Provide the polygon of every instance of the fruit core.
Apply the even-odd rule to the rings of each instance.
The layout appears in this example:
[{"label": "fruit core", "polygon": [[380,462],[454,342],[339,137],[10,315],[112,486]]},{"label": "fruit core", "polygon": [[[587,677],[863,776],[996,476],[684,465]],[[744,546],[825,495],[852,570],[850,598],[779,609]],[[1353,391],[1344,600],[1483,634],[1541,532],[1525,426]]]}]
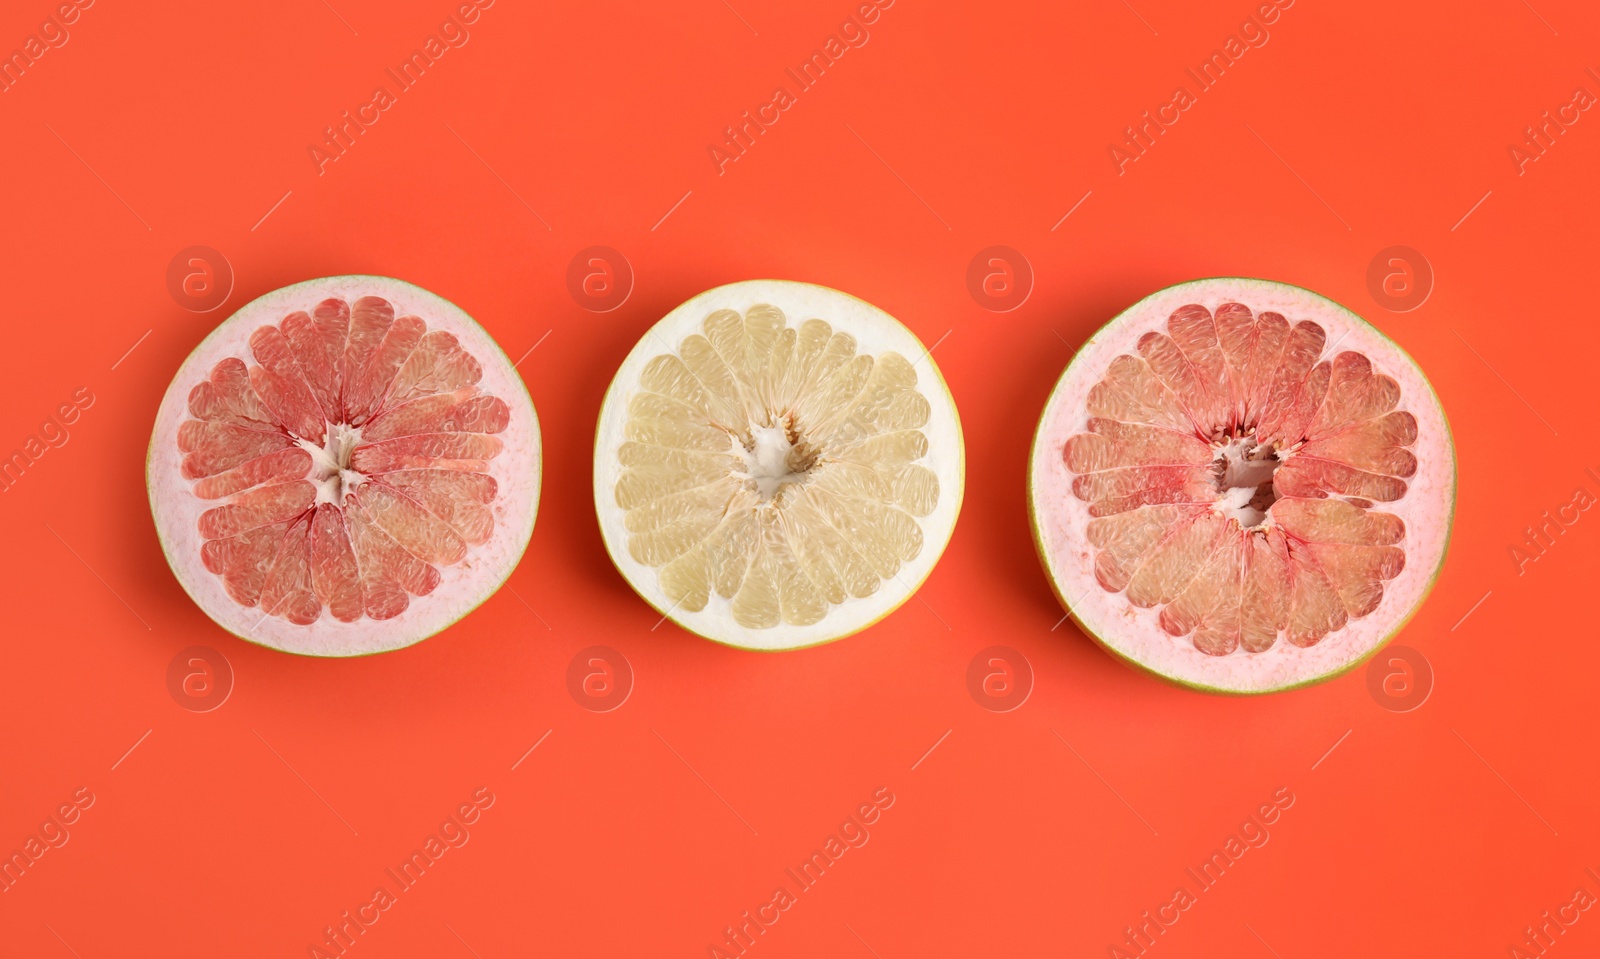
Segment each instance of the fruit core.
[{"label": "fruit core", "polygon": [[1268,511],[1277,498],[1272,478],[1282,462],[1272,447],[1258,445],[1250,435],[1212,442],[1216,452],[1212,468],[1216,477],[1219,513],[1235,520],[1245,529],[1257,529],[1264,524]]},{"label": "fruit core", "polygon": [[752,425],[744,436],[731,434],[734,454],[742,459],[745,485],[757,493],[763,505],[781,506],[784,501],[785,487],[794,484],[802,485],[810,479],[822,458],[821,454],[798,433],[791,416],[774,426]]},{"label": "fruit core", "polygon": [[367,477],[351,468],[353,452],[360,443],[361,433],[359,427],[342,424],[326,424],[326,441],[320,446],[312,440],[297,437],[296,444],[311,456],[311,468],[306,479],[316,487],[316,504],[342,505],[345,501]]}]

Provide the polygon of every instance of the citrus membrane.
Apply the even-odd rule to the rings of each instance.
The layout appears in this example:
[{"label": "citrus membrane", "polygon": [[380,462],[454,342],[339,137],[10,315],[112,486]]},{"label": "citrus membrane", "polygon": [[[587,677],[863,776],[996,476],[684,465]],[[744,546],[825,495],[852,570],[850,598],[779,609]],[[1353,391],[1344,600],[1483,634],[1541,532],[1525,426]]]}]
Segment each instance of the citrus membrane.
[{"label": "citrus membrane", "polygon": [[955,405],[929,352],[911,332],[882,310],[835,290],[792,281],[754,280],[711,289],[676,308],[646,333],[621,366],[606,396],[598,424],[594,484],[596,507],[608,552],[631,586],[665,617],[706,638],[751,649],[782,649],[827,642],[864,628],[905,602],[930,572],[951,536],[963,492],[965,455]]},{"label": "citrus membrane", "polygon": [[162,401],[150,445],[146,476],[154,519],[168,562],[187,593],[223,628],[249,640],[292,652],[336,656],[370,653],[411,645],[452,623],[492,594],[507,579],[531,536],[540,485],[540,434],[533,406],[520,377],[489,335],[457,306],[410,283],[374,276],[343,276],[298,283],[251,301],[213,331],[183,363]]},{"label": "citrus membrane", "polygon": [[1391,637],[1419,606],[1442,565],[1453,513],[1455,474],[1453,447],[1442,408],[1420,369],[1400,348],[1350,311],[1314,293],[1284,284],[1244,279],[1207,279],[1168,288],[1141,301],[1107,324],[1079,350],[1048,400],[1032,447],[1029,506],[1036,545],[1054,589],[1078,624],[1115,654],[1176,682],[1221,692],[1267,692],[1325,679],[1361,661]]}]

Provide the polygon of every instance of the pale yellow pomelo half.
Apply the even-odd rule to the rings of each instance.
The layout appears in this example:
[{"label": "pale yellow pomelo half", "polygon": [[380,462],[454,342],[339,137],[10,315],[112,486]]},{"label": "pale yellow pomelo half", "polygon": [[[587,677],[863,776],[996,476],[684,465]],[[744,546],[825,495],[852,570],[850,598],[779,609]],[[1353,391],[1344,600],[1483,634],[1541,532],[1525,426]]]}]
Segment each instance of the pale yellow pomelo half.
[{"label": "pale yellow pomelo half", "polygon": [[630,585],[667,619],[706,638],[743,648],[777,650],[825,643],[864,629],[911,597],[936,564],[954,529],[964,488],[964,447],[955,404],[932,357],[913,333],[883,310],[834,289],[792,281],[752,280],[708,290],[676,308],[649,330],[623,362],[605,398],[597,427],[593,495],[607,552]]}]

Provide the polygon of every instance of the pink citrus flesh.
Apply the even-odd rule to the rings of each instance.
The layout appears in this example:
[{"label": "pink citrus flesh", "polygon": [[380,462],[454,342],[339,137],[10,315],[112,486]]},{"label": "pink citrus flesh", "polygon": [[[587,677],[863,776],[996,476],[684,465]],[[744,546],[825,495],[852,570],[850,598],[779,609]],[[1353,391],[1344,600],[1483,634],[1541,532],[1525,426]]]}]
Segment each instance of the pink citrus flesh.
[{"label": "pink citrus flesh", "polygon": [[337,277],[284,288],[245,306],[196,348],[168,390],[152,439],[147,477],[158,533],[179,582],[221,626],[245,638],[285,650],[320,655],[354,655],[407,646],[445,627],[491,594],[507,578],[531,535],[539,482],[539,433],[532,405],[517,373],[486,332],[454,305],[412,285],[380,277]]},{"label": "pink citrus flesh", "polygon": [[1175,682],[1219,692],[1265,693],[1323,680],[1360,662],[1391,637],[1419,606],[1442,564],[1454,505],[1455,458],[1443,412],[1424,375],[1404,352],[1353,313],[1307,290],[1258,280],[1216,279],[1183,284],[1148,297],[1108,324],[1080,350],[1051,396],[1036,436],[1030,471],[1030,505],[1036,544],[1057,594],[1086,631],[1117,655]]}]

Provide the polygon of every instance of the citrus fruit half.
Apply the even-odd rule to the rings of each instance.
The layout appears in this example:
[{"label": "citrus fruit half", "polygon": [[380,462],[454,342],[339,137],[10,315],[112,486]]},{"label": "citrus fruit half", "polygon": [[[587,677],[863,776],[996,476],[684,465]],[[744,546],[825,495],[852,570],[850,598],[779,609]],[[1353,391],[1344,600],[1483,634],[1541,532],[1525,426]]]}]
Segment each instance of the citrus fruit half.
[{"label": "citrus fruit half", "polygon": [[798,282],[755,280],[714,288],[675,308],[643,337],[622,364],[603,402],[597,432],[593,493],[607,552],[632,587],[664,616],[702,637],[749,649],[785,649],[827,642],[863,629],[904,603],[930,573],[952,534],[964,489],[964,449],[955,405],[929,352],[909,330],[882,310],[836,290]]},{"label": "citrus fruit half", "polygon": [[244,306],[209,335],[185,360],[161,402],[147,459],[147,483],[155,525],[169,563],[186,592],[224,629],[248,640],[291,652],[329,656],[360,655],[408,646],[452,624],[500,588],[521,556],[533,529],[540,484],[540,433],[533,406],[519,375],[489,335],[457,306],[408,282],[373,276],[342,276],[304,282],[269,293]]},{"label": "citrus fruit half", "polygon": [[1224,693],[1267,693],[1326,679],[1363,660],[1396,633],[1420,605],[1443,564],[1456,491],[1454,452],[1443,409],[1420,369],[1400,348],[1350,311],[1314,293],[1281,283],[1231,278],[1193,281],[1152,294],[1115,318],[1081,347],[1052,391],[1035,436],[1029,470],[1030,522],[1039,554],[1058,597],[1085,631],[1116,655],[1177,683]]}]

